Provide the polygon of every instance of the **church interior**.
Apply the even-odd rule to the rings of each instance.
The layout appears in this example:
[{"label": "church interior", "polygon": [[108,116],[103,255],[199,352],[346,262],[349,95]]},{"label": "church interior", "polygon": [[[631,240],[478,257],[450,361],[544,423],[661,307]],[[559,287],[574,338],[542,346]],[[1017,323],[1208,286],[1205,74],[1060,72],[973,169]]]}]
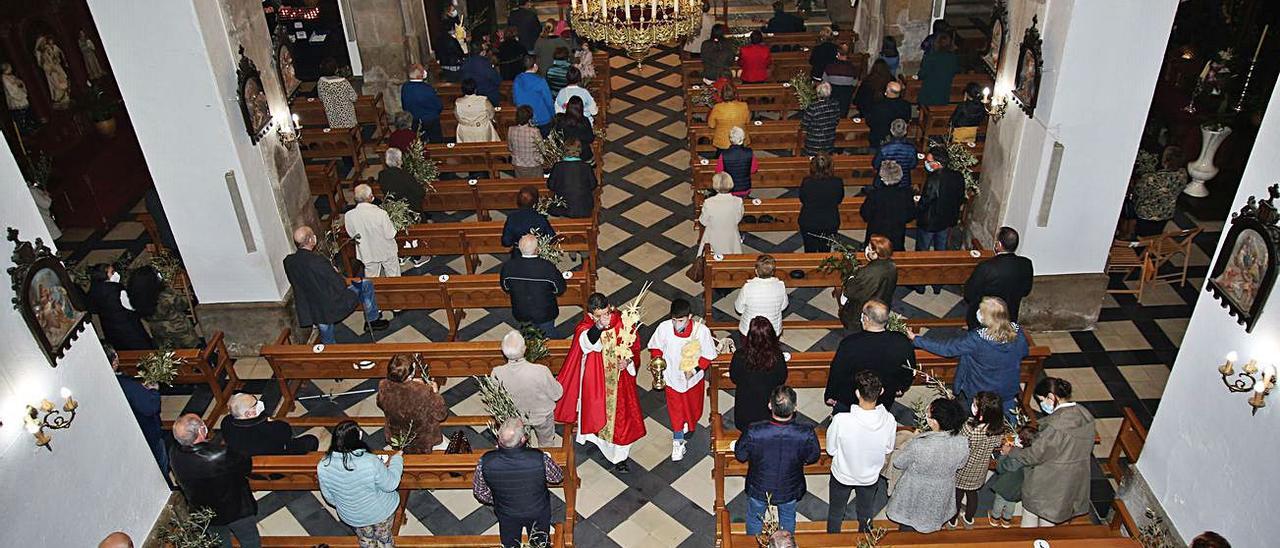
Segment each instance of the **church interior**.
[{"label": "church interior", "polygon": [[[1253,0],[0,0],[0,72],[5,100],[0,175],[11,303],[0,322],[0,546],[869,547],[1265,547],[1277,497],[1279,310],[1266,311],[1280,263],[1280,142],[1280,3]],[[891,418],[887,450],[844,441],[851,415]],[[337,475],[354,453],[381,479],[358,504]],[[944,439],[965,446],[926,497],[922,466],[939,466]],[[870,487],[845,480],[851,450],[875,461]],[[534,454],[533,487],[512,488],[515,456]],[[521,534],[515,497],[550,501]],[[882,397],[866,398],[863,373],[883,354]],[[273,424],[288,447],[244,453]],[[498,380],[519,365],[542,384]],[[1000,490],[1012,473],[1021,503]]]}]

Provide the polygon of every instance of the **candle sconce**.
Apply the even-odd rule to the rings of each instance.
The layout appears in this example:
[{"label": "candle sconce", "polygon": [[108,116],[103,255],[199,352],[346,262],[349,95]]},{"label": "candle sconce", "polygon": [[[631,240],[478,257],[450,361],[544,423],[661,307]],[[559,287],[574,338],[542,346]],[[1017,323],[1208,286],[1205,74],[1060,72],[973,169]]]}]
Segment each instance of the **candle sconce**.
[{"label": "candle sconce", "polygon": [[1004,95],[991,96],[991,88],[984,88],[982,101],[987,113],[991,118],[993,122],[998,122],[1005,116],[1008,106],[1008,97]]},{"label": "candle sconce", "polygon": [[1251,392],[1248,402],[1252,409],[1252,414],[1256,415],[1257,411],[1266,405],[1265,398],[1269,396],[1276,383],[1277,375],[1276,366],[1270,364],[1260,369],[1255,359],[1248,361],[1238,373],[1234,369],[1234,363],[1238,358],[1237,353],[1233,351],[1227,355],[1224,363],[1218,368],[1224,384],[1230,392],[1235,393]]},{"label": "candle sconce", "polygon": [[299,140],[300,132],[299,114],[292,114],[288,124],[278,124],[276,129],[280,141],[285,144],[291,144]]},{"label": "candle sconce", "polygon": [[59,393],[65,399],[61,409],[57,409],[52,402],[46,399],[42,400],[39,407],[28,405],[24,421],[27,432],[33,435],[37,446],[53,451],[51,445],[52,437],[44,431],[69,428],[75,419],[78,402],[72,398],[71,391],[64,386]]}]

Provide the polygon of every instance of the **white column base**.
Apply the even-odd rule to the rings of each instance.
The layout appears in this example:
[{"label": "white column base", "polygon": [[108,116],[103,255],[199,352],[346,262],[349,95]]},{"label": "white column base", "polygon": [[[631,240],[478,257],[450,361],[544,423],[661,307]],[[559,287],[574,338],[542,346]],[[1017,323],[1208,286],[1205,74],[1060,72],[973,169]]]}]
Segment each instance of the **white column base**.
[{"label": "white column base", "polygon": [[1209,196],[1210,192],[1205,181],[1197,179],[1192,179],[1190,183],[1186,186],[1182,192],[1187,195],[1198,198],[1203,198]]}]

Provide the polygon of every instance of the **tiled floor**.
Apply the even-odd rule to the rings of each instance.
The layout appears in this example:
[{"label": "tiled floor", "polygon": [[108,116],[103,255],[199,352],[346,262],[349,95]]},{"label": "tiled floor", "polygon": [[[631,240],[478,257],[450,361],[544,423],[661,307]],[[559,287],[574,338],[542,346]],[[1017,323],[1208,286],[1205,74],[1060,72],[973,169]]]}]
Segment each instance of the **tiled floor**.
[{"label": "tiled floor", "polygon": [[[655,298],[645,307],[647,320],[662,317],[670,300],[682,295],[701,307],[700,286],[684,277],[694,241],[686,145],[676,56],[665,51],[639,66],[624,57],[613,57],[614,79],[605,161],[604,210],[601,215],[599,288],[619,303],[635,296],[643,282],[652,281]],[[713,540],[711,463],[705,428],[692,436],[687,457],[681,462],[669,461],[670,437],[662,395],[651,391],[648,373],[642,371],[640,400],[649,434],[634,446],[632,474],[615,476],[595,448],[585,447],[578,452],[583,489],[579,491],[577,541],[582,547],[633,546],[712,546]],[[1102,442],[1095,455],[1106,455],[1125,407],[1132,407],[1149,426],[1190,314],[1217,232],[1200,235],[1188,287],[1157,287],[1139,306],[1129,294],[1107,298],[1096,331],[1034,334],[1036,342],[1053,348],[1048,373],[1072,380],[1078,399],[1098,417]],[[476,503],[467,491],[439,490],[412,494],[405,534],[476,534],[497,532],[493,511]],[[260,492],[260,530],[269,535],[350,534],[316,493]],[[123,223],[106,235],[70,234],[59,243],[75,249],[72,259],[111,260],[127,251],[136,257],[146,238],[130,223]],[[444,313],[409,312],[397,316],[379,339],[397,342],[443,340],[446,331]],[[892,308],[910,317],[958,315],[961,303],[954,287],[939,295],[899,292]],[[508,310],[470,311],[460,332],[461,340],[498,339],[513,322]],[[295,412],[319,415],[378,413],[371,396],[340,396],[299,402]],[[833,319],[836,306],[827,290],[801,289],[792,291],[789,317]],[[280,395],[261,359],[244,359],[235,364],[249,391],[261,393],[270,409]],[[792,350],[833,350],[842,335],[837,332],[787,330],[783,341]],[[445,386],[445,396],[454,414],[482,414],[474,380]],[[800,520],[823,520],[826,515],[826,477],[810,477],[810,493],[799,505]],[[745,241],[750,250],[787,253],[802,248],[798,234],[751,234]],[[163,400],[167,418],[183,409],[202,410],[210,403],[207,391],[170,391]],[[373,388],[374,381],[316,382],[304,387],[299,395],[321,396],[353,388]],[[800,410],[809,418],[822,421],[826,410],[816,389],[800,390]],[[730,478],[727,488],[730,512],[740,521],[746,510],[741,478]],[[461,271],[462,258],[437,257],[415,273]],[[1107,481],[1096,475],[1093,499],[1104,504],[1113,494]],[[467,434],[478,451],[493,445],[492,435],[468,429]],[[716,317],[731,318],[731,298],[718,299]],[[568,306],[558,320],[563,331],[577,319]],[[356,341],[356,332],[340,326],[339,340]],[[487,256],[482,270],[495,271],[499,260]],[[929,396],[919,387],[908,394],[907,401]],[[1180,214],[1176,223],[1189,228],[1196,220]],[[380,429],[370,429],[370,442],[383,442]],[[327,446],[327,433],[313,430],[322,440]],[[360,320],[354,317],[348,324],[359,330]],[[732,406],[732,395],[724,394],[725,406]],[[861,232],[847,232],[848,238],[862,238]]]}]

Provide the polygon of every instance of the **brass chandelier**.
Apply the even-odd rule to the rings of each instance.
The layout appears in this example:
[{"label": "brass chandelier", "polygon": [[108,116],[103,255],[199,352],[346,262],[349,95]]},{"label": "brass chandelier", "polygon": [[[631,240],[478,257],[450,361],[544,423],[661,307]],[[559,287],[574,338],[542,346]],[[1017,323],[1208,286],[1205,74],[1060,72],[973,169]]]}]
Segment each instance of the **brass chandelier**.
[{"label": "brass chandelier", "polygon": [[698,32],[701,21],[701,0],[572,0],[571,24],[573,29],[581,36],[591,41],[602,42],[608,46],[624,50],[632,59],[643,60],[653,46],[674,41]]}]

